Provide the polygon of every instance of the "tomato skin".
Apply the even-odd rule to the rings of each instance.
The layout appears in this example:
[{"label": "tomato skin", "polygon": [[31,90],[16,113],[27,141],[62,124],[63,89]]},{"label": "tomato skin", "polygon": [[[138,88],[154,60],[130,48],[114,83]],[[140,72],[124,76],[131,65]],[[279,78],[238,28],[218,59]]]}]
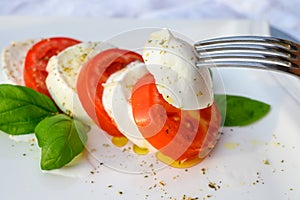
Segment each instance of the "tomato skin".
[{"label": "tomato skin", "polygon": [[201,154],[205,154],[204,157],[205,157],[218,138],[221,119],[216,103],[207,108],[199,110],[181,110],[172,106],[163,99],[162,95],[158,91],[153,76],[149,74],[142,77],[134,87],[131,98],[133,114],[135,121],[142,135],[147,139],[149,143],[165,155],[177,161],[182,161],[191,160],[198,157]]},{"label": "tomato skin", "polygon": [[82,105],[87,113],[100,128],[112,136],[119,137],[124,135],[119,131],[114,122],[109,116],[105,110],[102,102],[103,88],[102,84],[106,82],[110,75],[117,71],[122,69],[132,62],[137,60],[143,62],[143,58],[138,54],[134,52],[128,50],[113,48],[101,52],[88,61],[83,67],[78,77],[77,85],[77,89],[78,95]]},{"label": "tomato skin", "polygon": [[66,48],[73,45],[80,43],[80,41],[71,38],[61,37],[55,37],[51,38],[44,39],[40,41],[33,45],[27,53],[25,60],[24,69],[24,81],[26,86],[31,88],[50,97],[52,97],[48,91],[45,81],[48,74],[46,67],[49,60],[52,56],[56,55]]}]

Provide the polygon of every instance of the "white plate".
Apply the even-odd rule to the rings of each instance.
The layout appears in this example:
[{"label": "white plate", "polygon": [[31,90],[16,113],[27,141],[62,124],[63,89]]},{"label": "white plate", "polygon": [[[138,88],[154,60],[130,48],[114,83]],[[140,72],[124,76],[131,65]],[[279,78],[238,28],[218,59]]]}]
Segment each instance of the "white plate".
[{"label": "white plate", "polygon": [[[145,174],[130,173],[122,171],[127,166],[118,167],[109,164],[105,161],[113,161],[120,165],[120,160],[127,160],[126,155],[133,155],[126,152],[122,154],[119,149],[111,145],[103,145],[109,143],[103,135],[103,141],[99,141],[105,152],[102,153],[103,165],[98,164],[94,170],[86,172],[87,176],[79,178],[73,178],[41,172],[39,166],[39,149],[35,143],[16,142],[9,139],[6,134],[0,134],[0,185],[1,199],[136,199],[187,199],[191,198],[208,199],[300,199],[300,175],[298,171],[300,164],[299,154],[300,126],[298,118],[300,110],[299,95],[300,82],[297,78],[284,74],[258,70],[230,69],[219,70],[227,93],[251,97],[271,104],[272,110],[264,119],[250,126],[241,128],[224,128],[220,141],[209,157],[197,166],[187,169],[176,169],[167,166],[154,172],[151,164],[158,165],[139,155],[139,161],[143,168],[151,171]],[[244,21],[155,21],[113,20],[51,18],[41,19],[0,17],[1,49],[13,40],[20,40],[30,38],[63,35],[85,40],[103,40],[121,32],[133,28],[149,26],[168,27],[184,34],[194,40],[223,35],[244,34],[269,34],[264,23]],[[136,38],[127,38],[134,43]],[[285,87],[293,83],[288,91]],[[212,184],[215,184],[215,188],[211,188]]]}]

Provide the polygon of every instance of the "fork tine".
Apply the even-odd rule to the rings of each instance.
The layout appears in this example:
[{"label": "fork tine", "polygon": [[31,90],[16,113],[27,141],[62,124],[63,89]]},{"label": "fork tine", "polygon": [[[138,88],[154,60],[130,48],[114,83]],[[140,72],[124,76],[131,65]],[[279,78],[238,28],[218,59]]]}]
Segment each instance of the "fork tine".
[{"label": "fork tine", "polygon": [[229,61],[224,61],[206,62],[200,62],[196,63],[196,65],[198,68],[205,67],[210,67],[208,68],[215,67],[239,67],[252,68],[263,69],[280,70],[285,72],[290,73],[294,75],[296,74],[300,75],[300,72],[294,68],[289,68],[285,66],[279,65],[272,63],[273,64],[267,63],[261,63],[261,62],[246,60],[248,61],[238,60],[233,61],[231,60],[227,60]]},{"label": "fork tine", "polygon": [[297,59],[297,55],[294,54],[294,53],[282,48],[278,47],[274,47],[270,46],[271,47],[266,47],[258,45],[252,45],[244,46],[246,45],[227,44],[229,45],[213,46],[207,46],[201,47],[203,46],[198,46],[195,48],[198,53],[202,56],[218,54],[229,53],[257,53],[269,55],[280,56],[287,58]]},{"label": "fork tine", "polygon": [[264,63],[274,64],[293,68],[299,68],[298,66],[297,59],[279,55],[273,55],[270,53],[266,53],[262,51],[261,52],[251,50],[253,51],[239,52],[230,52],[226,51],[215,53],[209,53],[205,52],[205,53],[198,54],[198,61],[203,62],[207,61],[212,62],[216,62],[233,60],[240,61],[248,61],[255,62],[253,61]]},{"label": "fork tine", "polygon": [[294,63],[287,59],[282,57],[266,55],[258,54],[243,54],[239,53],[241,54],[222,54],[211,56],[204,57],[200,57],[198,61],[204,63],[204,62],[209,63],[207,62],[213,63],[211,62],[218,63],[231,61],[238,62],[256,62],[264,64],[274,64],[279,65],[285,67],[298,68],[298,66]]},{"label": "fork tine", "polygon": [[299,48],[297,44],[291,41],[286,40],[282,39],[269,37],[263,36],[230,36],[232,37],[227,37],[211,39],[206,40],[197,42],[194,46],[196,47],[200,46],[202,47],[212,45],[219,45],[234,44],[239,44],[239,43],[247,45],[251,44],[255,44],[265,46],[276,46],[284,49],[288,49],[290,51],[299,51]]}]

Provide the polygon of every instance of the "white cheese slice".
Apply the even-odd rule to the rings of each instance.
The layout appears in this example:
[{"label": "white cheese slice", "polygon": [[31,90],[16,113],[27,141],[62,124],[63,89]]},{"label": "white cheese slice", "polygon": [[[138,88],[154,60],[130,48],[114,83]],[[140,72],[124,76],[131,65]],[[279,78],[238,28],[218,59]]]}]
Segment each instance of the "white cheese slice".
[{"label": "white cheese slice", "polygon": [[162,30],[152,33],[150,38],[146,43],[143,50],[143,58],[146,64],[147,68],[154,76],[158,90],[163,96],[166,101],[178,108],[185,110],[192,110],[205,108],[212,104],[213,100],[212,80],[208,68],[203,68],[199,69],[194,65],[197,59],[193,47],[188,43],[178,38],[175,38],[170,31],[166,29],[162,29]]},{"label": "white cheese slice", "polygon": [[30,39],[28,40],[13,42],[2,51],[1,59],[2,67],[2,72],[4,76],[5,79],[11,83],[20,85],[24,85],[23,71],[24,69],[25,58],[29,49],[36,43],[42,39]]},{"label": "white cheese slice", "polygon": [[102,51],[113,47],[111,44],[99,42],[85,42],[87,43],[82,43],[69,47],[60,53],[56,56],[51,57],[49,61],[46,69],[49,73],[46,79],[46,84],[49,91],[52,97],[61,110],[66,113],[70,114],[88,124],[94,124],[90,118],[83,108],[80,102],[76,89],[77,78],[83,64],[87,62],[91,58],[98,53]]},{"label": "white cheese slice", "polygon": [[105,84],[103,84],[104,90],[102,99],[103,105],[109,116],[113,119],[121,133],[122,133],[132,142],[138,146],[142,148],[147,148],[151,151],[155,151],[155,148],[143,137],[134,121],[131,104],[130,103],[131,93],[134,86],[137,81],[143,76],[149,72],[146,68],[144,63],[137,61],[131,63],[121,70],[116,72],[109,77]]}]

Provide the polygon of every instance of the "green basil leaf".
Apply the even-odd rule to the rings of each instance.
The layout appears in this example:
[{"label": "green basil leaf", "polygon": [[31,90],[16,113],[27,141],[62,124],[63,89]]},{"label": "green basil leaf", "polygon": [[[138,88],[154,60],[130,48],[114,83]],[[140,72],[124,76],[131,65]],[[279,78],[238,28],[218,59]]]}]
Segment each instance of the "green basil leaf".
[{"label": "green basil leaf", "polygon": [[60,114],[58,115],[46,118],[38,124],[35,130],[35,134],[38,141],[38,145],[42,148],[41,161],[41,168],[44,170],[58,169],[64,166],[71,161],[75,157],[81,153],[87,140],[87,134],[89,127],[81,122],[74,119],[64,114]]},{"label": "green basil leaf", "polygon": [[5,84],[0,84],[0,130],[12,135],[17,135],[22,134],[33,133],[36,126],[41,120],[48,116],[58,113],[58,110],[52,100],[48,97],[29,88],[22,86],[13,85]]},{"label": "green basil leaf", "polygon": [[222,117],[224,121],[224,126],[244,126],[252,124],[252,123],[256,122],[265,116],[270,110],[271,106],[263,102],[252,99],[245,97],[240,96],[228,95],[216,94],[215,99],[217,103]]}]

